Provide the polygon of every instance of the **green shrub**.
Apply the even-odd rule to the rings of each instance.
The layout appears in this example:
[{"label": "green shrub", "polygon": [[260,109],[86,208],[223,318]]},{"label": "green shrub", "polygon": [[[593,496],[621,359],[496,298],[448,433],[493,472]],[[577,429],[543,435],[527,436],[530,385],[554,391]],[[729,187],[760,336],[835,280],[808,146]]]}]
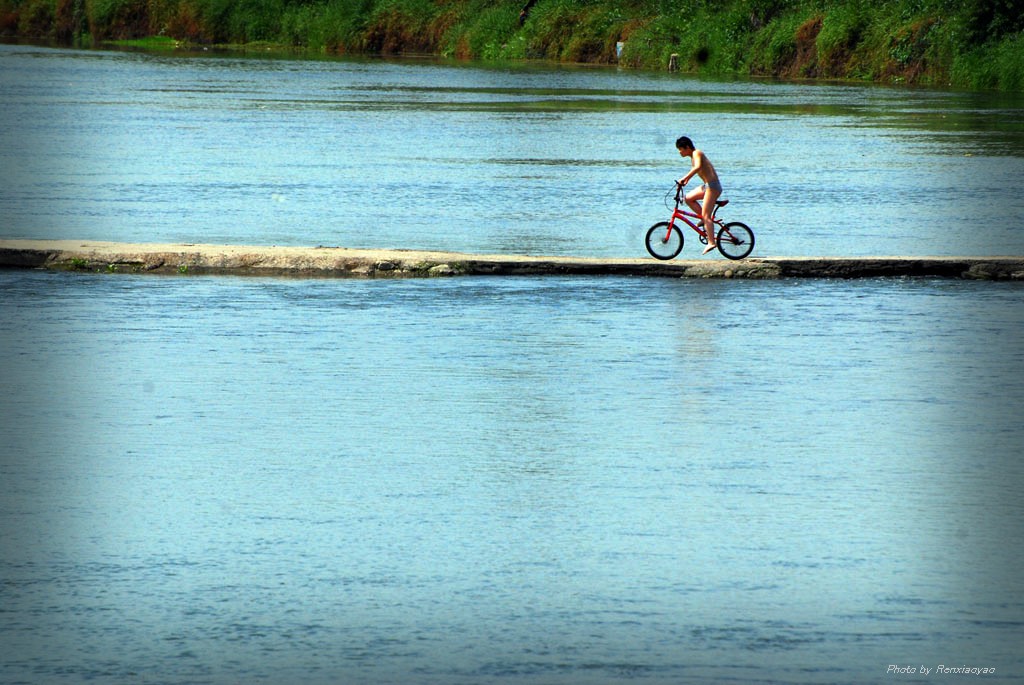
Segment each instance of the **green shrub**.
[{"label": "green shrub", "polygon": [[373,3],[369,0],[330,0],[326,3],[291,3],[286,6],[281,21],[280,35],[282,41],[288,44],[307,47],[322,52],[347,52],[360,50],[360,37]]},{"label": "green shrub", "polygon": [[579,8],[576,0],[549,0],[538,3],[532,10],[525,27],[526,53],[527,58],[559,60],[579,20]]},{"label": "green shrub", "polygon": [[1012,91],[1024,91],[1024,32],[1019,32],[1003,39],[995,48],[998,71],[1000,77],[996,87],[1001,90]]},{"label": "green shrub", "polygon": [[150,25],[147,5],[133,0],[85,0],[85,11],[90,33],[97,40],[138,38],[150,34]]},{"label": "green shrub", "polygon": [[227,32],[229,42],[240,43],[273,40],[279,37],[281,29],[281,18],[284,10],[282,0],[235,0],[231,5],[228,15]]},{"label": "green shrub", "polygon": [[323,50],[322,32],[317,30],[318,17],[323,13],[308,5],[294,5],[285,8],[282,14],[278,39],[286,45],[307,47],[319,50]]},{"label": "green shrub", "polygon": [[381,53],[428,52],[436,47],[435,37],[430,29],[434,20],[441,12],[439,5],[431,0],[379,0],[375,3],[368,3],[371,7],[369,20],[364,31],[358,49]]},{"label": "green shrub", "polygon": [[18,35],[38,38],[49,37],[53,34],[55,19],[55,3],[51,0],[29,0],[16,6],[14,14],[17,18],[15,22],[12,16],[11,23],[16,24]]},{"label": "green shrub", "polygon": [[963,8],[969,40],[976,42],[995,40],[1024,31],[1024,11],[1019,0],[965,0]]},{"label": "green shrub", "polygon": [[829,9],[824,16],[821,29],[816,38],[817,55],[819,72],[825,76],[842,76],[848,74],[850,62],[868,24],[868,13],[860,1],[852,1],[838,4]]},{"label": "green shrub", "polygon": [[[465,29],[461,31],[453,31],[459,38],[460,49],[455,51],[456,56],[466,58],[490,60],[508,58],[508,43],[519,28],[518,17],[519,12],[515,7],[508,4],[485,9],[473,20],[465,24]],[[525,53],[524,44],[521,40],[516,49],[521,48],[524,57]]]},{"label": "green shrub", "polygon": [[1006,37],[997,43],[985,45],[960,55],[955,59],[951,77],[954,84],[975,89],[995,89],[1011,91],[1024,91],[1024,34],[1018,34]]},{"label": "green shrub", "polygon": [[90,34],[98,40],[131,39],[160,34],[180,40],[213,43],[273,42],[324,52],[428,52],[463,58],[491,60],[539,58],[572,62],[615,63],[617,42],[625,41],[619,63],[625,66],[664,70],[675,53],[680,71],[725,74],[855,78],[935,84],[951,83],[983,88],[1024,89],[1021,70],[1024,17],[1019,0],[741,0],[537,0],[524,23],[518,19],[525,0],[0,0],[0,33],[54,39],[69,43]]},{"label": "green shrub", "polygon": [[797,50],[796,34],[799,28],[804,23],[804,19],[796,13],[790,13],[777,18],[771,21],[756,34],[752,47],[753,56],[751,64],[752,70],[761,74],[779,75],[786,71],[796,58]]}]

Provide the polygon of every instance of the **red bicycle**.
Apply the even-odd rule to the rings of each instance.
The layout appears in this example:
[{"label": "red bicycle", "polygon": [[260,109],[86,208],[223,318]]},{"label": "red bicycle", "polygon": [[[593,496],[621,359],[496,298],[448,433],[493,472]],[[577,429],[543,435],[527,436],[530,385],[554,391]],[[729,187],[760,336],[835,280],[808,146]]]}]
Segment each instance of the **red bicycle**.
[{"label": "red bicycle", "polygon": [[[681,252],[684,242],[683,233],[676,224],[677,220],[686,224],[698,234],[700,243],[707,245],[708,240],[702,216],[679,207],[685,202],[682,185],[675,183],[673,214],[669,221],[656,223],[648,231],[646,237],[646,248],[653,257],[660,260],[668,260],[674,258]],[[718,209],[727,205],[729,201],[719,199],[712,213],[712,221],[717,229],[717,249],[727,258],[733,260],[743,259],[752,252],[755,242],[754,233],[748,226],[740,222],[723,223],[717,216]],[[669,197],[674,193],[671,189],[666,195],[666,206],[669,206]]]}]

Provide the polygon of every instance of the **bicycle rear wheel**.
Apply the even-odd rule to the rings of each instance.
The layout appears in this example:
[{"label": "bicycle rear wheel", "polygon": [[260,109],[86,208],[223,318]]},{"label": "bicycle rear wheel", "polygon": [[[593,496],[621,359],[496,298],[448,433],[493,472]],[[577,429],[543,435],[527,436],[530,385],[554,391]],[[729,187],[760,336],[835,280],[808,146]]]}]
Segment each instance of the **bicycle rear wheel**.
[{"label": "bicycle rear wheel", "polygon": [[671,225],[667,222],[658,222],[648,230],[646,237],[646,248],[653,257],[660,260],[669,260],[678,255],[682,249],[684,241],[683,235],[677,226]]},{"label": "bicycle rear wheel", "polygon": [[752,252],[755,242],[754,234],[750,228],[741,222],[732,222],[725,225],[718,233],[717,242],[719,251],[727,258],[733,260],[743,259]]}]

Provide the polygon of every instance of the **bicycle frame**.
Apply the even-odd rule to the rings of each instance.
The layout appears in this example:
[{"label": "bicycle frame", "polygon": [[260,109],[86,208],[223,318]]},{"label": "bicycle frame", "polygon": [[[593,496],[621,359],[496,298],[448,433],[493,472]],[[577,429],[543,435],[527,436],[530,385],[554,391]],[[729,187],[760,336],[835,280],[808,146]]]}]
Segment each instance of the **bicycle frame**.
[{"label": "bicycle frame", "polygon": [[[666,241],[667,241],[675,224],[676,219],[680,220],[696,232],[706,243],[708,234],[704,228],[691,221],[691,217],[699,222],[703,222],[703,216],[680,208],[680,205],[684,202],[677,193],[675,200],[675,207],[668,223],[666,231]],[[714,225],[719,227],[723,227],[723,222],[717,218],[717,211],[720,205],[716,204],[711,219]]]}]

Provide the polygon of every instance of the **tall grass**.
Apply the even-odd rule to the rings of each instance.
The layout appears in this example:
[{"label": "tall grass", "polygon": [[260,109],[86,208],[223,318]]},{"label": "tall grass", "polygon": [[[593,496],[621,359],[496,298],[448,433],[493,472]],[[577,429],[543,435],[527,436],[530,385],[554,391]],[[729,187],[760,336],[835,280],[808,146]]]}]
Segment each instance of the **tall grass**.
[{"label": "tall grass", "polygon": [[519,14],[527,0],[169,0],[0,0],[0,35],[54,39],[66,43],[85,40],[100,41],[164,35],[186,42],[236,44],[258,42],[328,53],[377,53],[426,52],[462,59],[545,59],[571,62],[616,63],[636,68],[666,69],[673,54],[681,71],[715,74],[744,74],[807,78],[848,78],[1024,91],[1024,17],[1019,0],[637,0],[537,0],[522,23]]},{"label": "tall grass", "polygon": [[951,81],[955,84],[975,89],[993,89],[1009,91],[1024,91],[1024,35],[1019,33],[1004,38],[996,42],[986,44],[976,50],[957,56],[953,63]]}]

